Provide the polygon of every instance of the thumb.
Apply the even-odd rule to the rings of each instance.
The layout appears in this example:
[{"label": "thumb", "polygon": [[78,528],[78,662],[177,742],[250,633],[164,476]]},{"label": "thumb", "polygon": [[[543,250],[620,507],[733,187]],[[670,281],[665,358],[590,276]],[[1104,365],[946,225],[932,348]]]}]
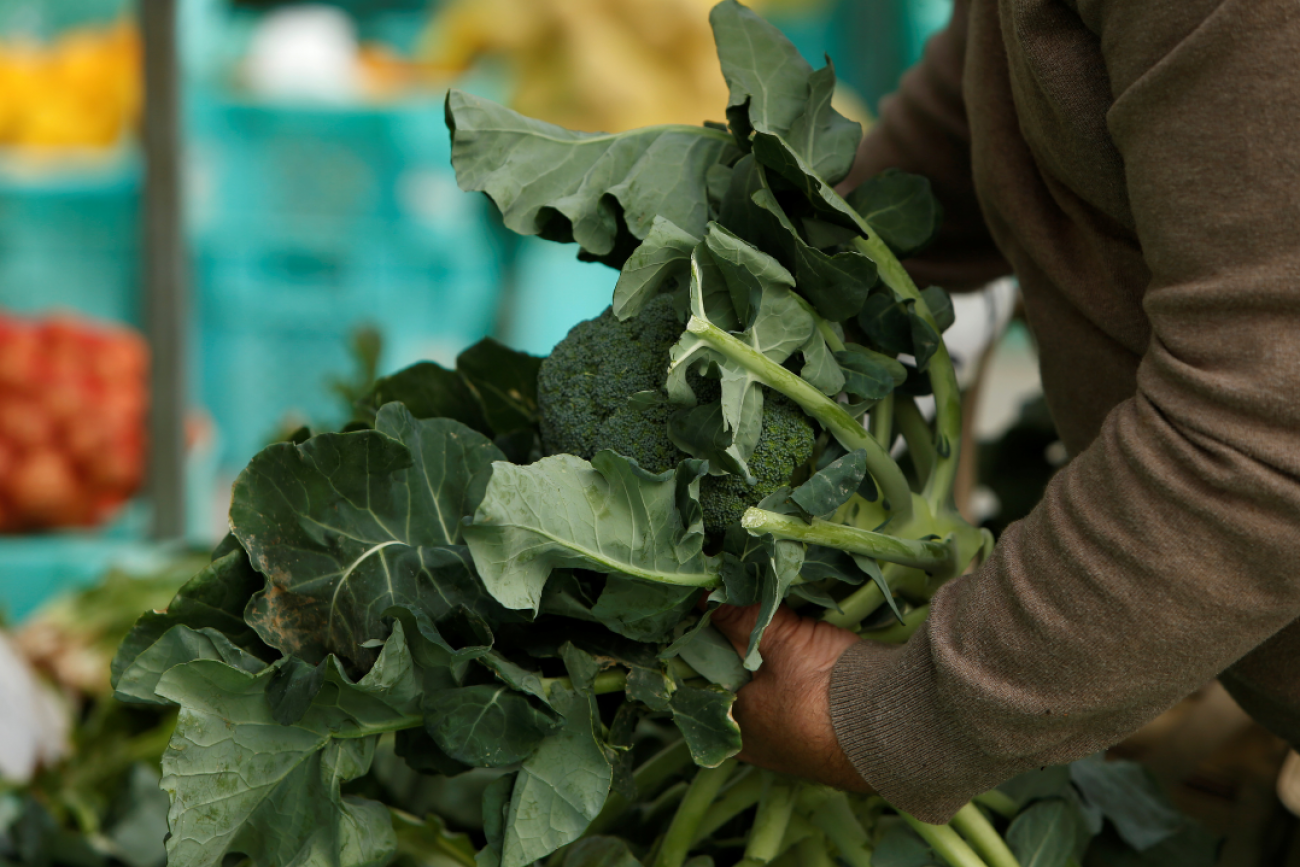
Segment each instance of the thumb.
[{"label": "thumb", "polygon": [[713,611],[711,622],[732,644],[738,654],[744,658],[748,652],[750,636],[758,620],[760,606],[756,604],[745,606],[723,604]]}]

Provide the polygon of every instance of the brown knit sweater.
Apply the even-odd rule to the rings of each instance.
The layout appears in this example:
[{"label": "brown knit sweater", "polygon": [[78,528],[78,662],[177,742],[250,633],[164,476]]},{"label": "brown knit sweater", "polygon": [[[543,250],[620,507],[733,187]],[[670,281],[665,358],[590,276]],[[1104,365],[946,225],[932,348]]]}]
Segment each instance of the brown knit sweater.
[{"label": "brown knit sweater", "polygon": [[938,593],[925,628],[899,650],[865,642],[844,654],[832,674],[831,711],[840,743],[865,779],[896,806],[930,822],[946,821],[970,797],[1028,769],[1074,760],[1111,745],[1217,675],[1256,719],[1293,743],[1300,743],[1300,5],[1282,0],[958,0],[955,18],[889,102],[860,155],[862,172],[894,166],[929,175],[950,215],[942,244],[913,270],[920,279],[959,289],[1013,269],[1021,281],[1027,315],[1039,346],[1045,395],[1072,460],[1053,480],[1040,507],[1005,533],[989,563]]}]

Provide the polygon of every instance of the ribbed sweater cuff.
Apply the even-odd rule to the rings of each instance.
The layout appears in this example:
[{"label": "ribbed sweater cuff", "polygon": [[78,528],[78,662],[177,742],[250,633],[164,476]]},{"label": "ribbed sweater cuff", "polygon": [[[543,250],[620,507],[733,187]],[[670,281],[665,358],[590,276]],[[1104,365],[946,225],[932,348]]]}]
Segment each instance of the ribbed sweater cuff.
[{"label": "ribbed sweater cuff", "polygon": [[829,690],[831,717],[840,746],[866,782],[895,807],[929,823],[944,824],[973,797],[1020,771],[990,756],[963,735],[963,727],[949,720],[939,701],[927,634],[920,632],[901,648],[864,640],[844,653],[833,668]]}]

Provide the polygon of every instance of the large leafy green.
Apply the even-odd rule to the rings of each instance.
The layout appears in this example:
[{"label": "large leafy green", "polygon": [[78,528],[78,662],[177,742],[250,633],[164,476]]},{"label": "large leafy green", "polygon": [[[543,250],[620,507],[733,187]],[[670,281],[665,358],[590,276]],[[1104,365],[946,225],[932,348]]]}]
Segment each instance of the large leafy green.
[{"label": "large leafy green", "polygon": [[740,729],[731,713],[736,695],[729,690],[715,685],[701,686],[679,685],[672,695],[670,704],[674,722],[682,733],[696,764],[703,767],[716,767],[739,752],[742,746]]},{"label": "large leafy green", "polygon": [[815,72],[780,30],[734,0],[726,0],[714,7],[710,15],[722,71],[730,90],[727,115],[738,142],[745,147],[752,131],[786,135],[802,157],[833,185],[843,178],[850,169],[862,128],[830,107],[835,85],[835,75],[830,65]]},{"label": "large leafy green", "polygon": [[544,741],[521,768],[515,781],[506,815],[501,847],[500,867],[524,867],[579,838],[603,806],[613,779],[612,758],[600,735],[601,723],[593,695],[589,691],[597,669],[594,661],[584,653],[566,645],[564,656],[574,690],[557,684],[551,700],[564,718],[564,726]]},{"label": "large leafy green", "polygon": [[718,221],[739,236],[774,255],[795,277],[797,291],[810,302],[819,314],[832,321],[842,321],[856,314],[877,280],[877,265],[857,251],[826,252],[806,240],[787,214],[769,183],[765,169],[750,155],[740,161],[730,177],[730,186],[721,206]]},{"label": "large leafy green", "polygon": [[453,89],[447,96],[446,115],[452,134],[452,162],[462,190],[486,192],[500,209],[507,227],[518,233],[578,244],[585,255],[619,268],[641,239],[647,238],[656,217],[662,217],[688,233],[700,235],[709,216],[706,176],[709,166],[733,161],[738,154],[728,134],[704,127],[658,126],[617,134],[575,132],[526,117],[488,101]]},{"label": "large leafy green", "polygon": [[1077,854],[1079,837],[1082,821],[1075,806],[1064,799],[1052,798],[1034,803],[1013,821],[1007,833],[1007,842],[1022,867],[1066,867]]},{"label": "large leafy green", "polygon": [[[253,671],[212,658],[174,656],[155,684],[156,697],[181,705],[176,734],[163,760],[163,787],[172,796],[168,858],[173,867],[221,865],[230,854],[241,853],[257,863],[357,867],[387,863],[396,846],[388,810],[376,803],[340,795],[339,786],[368,770],[378,734],[418,724],[419,683],[399,624],[370,670],[360,681],[352,681],[332,657],[321,688],[297,724],[281,725],[274,719],[266,692],[282,662]],[[135,683],[134,671],[145,660],[145,654],[122,677]]]},{"label": "large leafy green", "polygon": [[318,435],[299,445],[279,444],[261,452],[236,481],[231,510],[232,527],[268,584],[250,603],[246,617],[266,643],[315,663],[331,652],[363,664],[374,655],[360,646],[366,641],[386,637],[385,612],[396,605],[422,611],[437,620],[464,604],[493,620],[495,607],[474,578],[465,549],[456,546],[461,539],[461,521],[482,493],[481,471],[503,455],[484,436],[448,419],[416,420],[402,405],[392,403],[379,410],[374,431]]},{"label": "large leafy green", "polygon": [[927,178],[888,168],[885,172],[866,181],[849,194],[847,201],[899,257],[908,257],[922,251],[932,242],[938,231],[943,215],[943,209],[933,195]]},{"label": "large leafy green", "polygon": [[142,615],[119,647],[111,665],[112,685],[116,688],[124,670],[174,626],[184,625],[194,629],[210,628],[221,632],[225,639],[262,656],[271,655],[256,634],[244,621],[242,615],[249,598],[263,585],[264,579],[252,569],[242,548],[237,548],[215,560],[181,587],[164,612],[150,611]]},{"label": "large leafy green", "polygon": [[[716,324],[729,320],[748,324],[737,339],[779,364],[811,342],[819,339],[814,318],[792,290],[793,278],[777,261],[715,223],[710,225],[703,245],[694,253],[691,289],[691,313],[698,318]],[[697,398],[687,376],[693,370],[712,372],[721,380],[720,413],[705,409],[695,416],[700,422],[691,437],[669,428],[679,448],[737,474],[749,476],[748,463],[762,430],[764,394],[761,382],[752,371],[726,359],[701,338],[688,332],[673,346],[666,390],[673,401],[690,406]]]},{"label": "large leafy green", "polygon": [[453,759],[477,767],[502,767],[525,760],[557,725],[555,716],[539,708],[523,694],[503,685],[476,685],[440,691],[427,705],[426,726],[438,746]]},{"label": "large leafy green", "polygon": [[571,455],[555,455],[525,467],[502,463],[494,464],[485,495],[464,532],[484,585],[505,608],[538,610],[548,576],[555,568],[576,567],[689,587],[709,586],[716,582],[716,565],[702,553],[703,530],[698,518],[687,524],[682,517],[698,511],[698,480],[703,468],[689,460],[674,471],[653,475],[614,452],[602,451],[590,463]]},{"label": "large leafy green", "polygon": [[648,235],[623,266],[614,292],[613,307],[615,314],[622,320],[638,314],[655,295],[689,278],[691,256],[700,239],[661,217],[656,217]]},{"label": "large leafy green", "polygon": [[1072,782],[1081,791],[1086,802],[1096,807],[1113,824],[1120,835],[1130,846],[1139,851],[1148,849],[1175,835],[1188,824],[1188,819],[1172,805],[1158,783],[1144,767],[1132,762],[1108,762],[1096,757],[1074,762],[1069,769]]}]

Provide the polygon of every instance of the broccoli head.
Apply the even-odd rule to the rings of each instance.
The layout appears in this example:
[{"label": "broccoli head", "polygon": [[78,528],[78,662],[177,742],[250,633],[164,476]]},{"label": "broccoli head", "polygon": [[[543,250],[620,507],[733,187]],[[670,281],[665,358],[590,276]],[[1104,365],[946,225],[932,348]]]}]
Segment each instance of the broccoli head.
[{"label": "broccoli head", "polygon": [[[664,472],[689,456],[678,449],[668,434],[669,421],[678,409],[665,401],[630,404],[628,399],[639,392],[662,391],[672,348],[684,331],[669,294],[656,297],[636,318],[620,322],[609,308],[595,319],[579,323],[542,363],[537,382],[542,440],[548,454],[570,453],[588,460],[605,448],[632,459],[651,472]],[[815,435],[811,421],[784,396],[767,391],[762,432],[748,465],[757,482],[752,486],[737,476],[708,476],[700,482],[706,532],[719,533],[738,521],[745,511],[788,482],[792,474],[813,455]],[[692,375],[692,385],[701,401],[716,400],[720,391],[717,382]]]}]

